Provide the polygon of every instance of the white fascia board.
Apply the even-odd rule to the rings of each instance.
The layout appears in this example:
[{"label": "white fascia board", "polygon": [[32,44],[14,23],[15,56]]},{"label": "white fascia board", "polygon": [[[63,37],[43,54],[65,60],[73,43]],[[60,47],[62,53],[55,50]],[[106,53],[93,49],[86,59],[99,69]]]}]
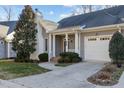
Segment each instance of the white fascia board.
[{"label": "white fascia board", "polygon": [[78,31],[82,33],[94,31],[103,31],[107,30],[118,29],[118,27],[124,28],[122,27],[124,27],[124,23],[120,23],[122,24],[118,24],[103,26],[101,26],[88,28],[84,29],[86,28],[82,29],[80,29],[80,26],[68,27],[69,28],[57,29],[47,33],[56,34],[58,34],[61,33],[59,34],[67,32],[70,33],[68,32],[73,33],[76,31]]}]

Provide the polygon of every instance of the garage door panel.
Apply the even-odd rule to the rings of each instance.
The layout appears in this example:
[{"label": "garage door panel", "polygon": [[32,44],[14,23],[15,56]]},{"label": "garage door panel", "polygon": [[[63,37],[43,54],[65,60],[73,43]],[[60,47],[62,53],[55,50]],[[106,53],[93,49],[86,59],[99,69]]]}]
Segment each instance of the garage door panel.
[{"label": "garage door panel", "polygon": [[84,38],[84,42],[85,50],[84,48],[85,54],[84,52],[85,58],[85,60],[99,60],[110,61],[108,49],[109,45],[109,40],[105,38],[105,40],[103,40],[104,38],[102,37],[109,37],[110,39],[110,36],[88,36]]}]

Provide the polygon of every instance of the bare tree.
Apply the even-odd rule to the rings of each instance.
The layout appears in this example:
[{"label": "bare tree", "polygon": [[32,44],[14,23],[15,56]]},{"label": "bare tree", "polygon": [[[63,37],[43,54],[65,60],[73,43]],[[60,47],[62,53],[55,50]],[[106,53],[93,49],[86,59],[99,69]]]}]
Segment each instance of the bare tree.
[{"label": "bare tree", "polygon": [[6,14],[6,20],[9,21],[11,20],[13,15],[12,11],[12,7],[8,6],[4,6],[6,7],[2,7]]},{"label": "bare tree", "polygon": [[117,6],[118,5],[104,5],[105,8],[109,8]]},{"label": "bare tree", "polygon": [[82,5],[83,12],[86,13],[94,11],[93,10],[93,5]]},{"label": "bare tree", "polygon": [[82,14],[88,13],[93,11],[93,7],[95,6],[92,5],[80,5],[82,6],[78,6],[74,9],[73,9],[71,17],[72,16]]},{"label": "bare tree", "polygon": [[99,10],[113,7],[118,6],[116,5],[101,5],[103,6],[99,5],[79,5],[81,6],[77,6],[74,10],[73,8],[72,15],[71,16],[82,14],[89,13],[94,11],[98,11]]}]

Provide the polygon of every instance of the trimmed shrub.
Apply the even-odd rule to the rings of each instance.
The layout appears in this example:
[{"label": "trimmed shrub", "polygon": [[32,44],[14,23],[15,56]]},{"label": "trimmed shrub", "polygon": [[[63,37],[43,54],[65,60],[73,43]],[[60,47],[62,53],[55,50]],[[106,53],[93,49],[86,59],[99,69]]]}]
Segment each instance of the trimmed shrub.
[{"label": "trimmed shrub", "polygon": [[47,62],[48,60],[48,53],[42,53],[41,55],[40,53],[38,57],[41,62]]},{"label": "trimmed shrub", "polygon": [[75,58],[72,58],[72,62],[80,62],[82,59],[79,57]]},{"label": "trimmed shrub", "polygon": [[62,52],[64,53],[60,53],[61,60],[60,58],[58,61],[60,63],[66,63],[79,62],[82,60],[77,53],[71,52]]},{"label": "trimmed shrub", "polygon": [[109,55],[113,62],[114,63],[118,65],[122,64],[122,60],[124,60],[124,39],[123,35],[119,32],[115,32],[117,33],[114,33],[110,41],[109,46]]},{"label": "trimmed shrub", "polygon": [[69,58],[68,56],[64,58],[64,62],[68,62],[67,63],[71,62],[70,56]]},{"label": "trimmed shrub", "polygon": [[64,63],[64,59],[62,58],[61,57],[58,61],[58,63]]},{"label": "trimmed shrub", "polygon": [[64,52],[59,54],[61,55],[59,56],[63,57],[67,57],[67,56],[72,58],[75,57],[73,58],[78,57],[80,56],[76,53],[74,52],[73,52]]}]

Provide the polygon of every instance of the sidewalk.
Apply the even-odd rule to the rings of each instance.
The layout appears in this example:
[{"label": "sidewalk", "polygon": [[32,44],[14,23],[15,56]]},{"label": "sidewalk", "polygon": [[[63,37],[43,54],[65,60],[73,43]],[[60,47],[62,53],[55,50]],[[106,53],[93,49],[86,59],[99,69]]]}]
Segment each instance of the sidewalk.
[{"label": "sidewalk", "polygon": [[12,82],[5,80],[1,80],[0,78],[0,88],[25,88],[25,86],[16,84],[17,83],[12,83]]}]

